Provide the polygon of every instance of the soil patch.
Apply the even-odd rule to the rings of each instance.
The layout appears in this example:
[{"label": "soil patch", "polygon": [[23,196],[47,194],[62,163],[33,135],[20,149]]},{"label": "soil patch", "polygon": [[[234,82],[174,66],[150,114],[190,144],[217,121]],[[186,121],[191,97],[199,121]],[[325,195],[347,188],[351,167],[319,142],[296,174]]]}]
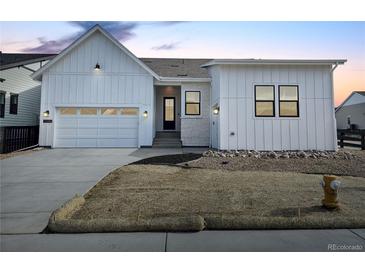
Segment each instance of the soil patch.
[{"label": "soil patch", "polygon": [[204,229],[281,229],[304,228],[354,228],[365,227],[365,191],[358,191],[365,188],[365,178],[343,177],[337,178],[343,183],[339,197],[342,209],[333,211],[324,210],[321,206],[323,191],[319,184],[322,176],[287,172],[232,171],[152,165],[128,165],[120,168],[110,173],[85,195],[84,201],[72,210],[68,209],[65,214],[59,213],[60,218],[51,222],[54,226],[50,230],[56,232],[96,232],[119,231],[194,231]]},{"label": "soil patch", "polygon": [[148,164],[155,165],[161,165],[165,164],[168,165],[172,165],[186,162],[198,159],[202,157],[202,154],[192,153],[187,153],[183,154],[165,155],[160,156],[152,157],[140,160],[141,161],[134,162],[130,165],[144,165]]}]

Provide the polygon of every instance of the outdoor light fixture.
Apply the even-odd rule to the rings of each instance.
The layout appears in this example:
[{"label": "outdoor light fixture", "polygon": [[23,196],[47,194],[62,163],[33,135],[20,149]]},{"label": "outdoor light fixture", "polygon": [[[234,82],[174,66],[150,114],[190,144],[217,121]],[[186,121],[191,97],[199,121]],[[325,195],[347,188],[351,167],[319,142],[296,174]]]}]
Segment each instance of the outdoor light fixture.
[{"label": "outdoor light fixture", "polygon": [[146,117],[148,116],[148,112],[146,111],[143,112],[143,117],[147,118]]},{"label": "outdoor light fixture", "polygon": [[50,112],[49,111],[49,110],[45,111],[43,113],[44,118],[45,117],[49,117]]},{"label": "outdoor light fixture", "polygon": [[219,107],[215,107],[213,110],[213,114],[216,115],[220,114],[219,113]]},{"label": "outdoor light fixture", "polygon": [[100,66],[98,62],[97,62],[94,69],[95,70],[97,71],[100,70]]}]

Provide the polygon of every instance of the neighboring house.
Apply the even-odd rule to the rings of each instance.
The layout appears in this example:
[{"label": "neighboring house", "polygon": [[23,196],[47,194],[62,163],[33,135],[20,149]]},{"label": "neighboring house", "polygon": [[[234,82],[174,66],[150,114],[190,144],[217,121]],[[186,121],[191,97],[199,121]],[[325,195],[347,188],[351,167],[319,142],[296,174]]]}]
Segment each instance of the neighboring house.
[{"label": "neighboring house", "polygon": [[41,112],[44,116],[40,124],[40,145],[55,147],[135,147],[152,146],[155,137],[159,138],[165,133],[177,132],[182,134],[164,136],[167,143],[170,136],[179,136],[183,146],[209,146],[220,149],[293,150],[335,150],[337,146],[333,98],[333,70],[340,64],[344,64],[347,60],[279,60],[245,59],[226,60],[218,59],[176,59],[138,58],[101,27],[97,25],[77,40],[46,65],[31,76],[42,83]]},{"label": "neighboring house", "polygon": [[5,53],[0,52],[0,135],[1,145],[3,142],[3,127],[34,126],[39,124],[40,101],[41,91],[41,87],[39,82],[32,79],[30,75],[40,68],[40,67],[48,62],[54,55],[46,54],[27,54]]},{"label": "neighboring house", "polygon": [[47,54],[18,54],[0,53],[0,101],[1,105],[0,110],[0,126],[30,126],[39,124],[40,98],[40,91],[41,87],[39,82],[32,79],[30,75],[37,70],[50,59],[55,55]]},{"label": "neighboring house", "polygon": [[354,91],[341,105],[337,107],[335,113],[337,125],[337,129],[348,129],[352,127],[359,129],[365,129],[365,91]]}]

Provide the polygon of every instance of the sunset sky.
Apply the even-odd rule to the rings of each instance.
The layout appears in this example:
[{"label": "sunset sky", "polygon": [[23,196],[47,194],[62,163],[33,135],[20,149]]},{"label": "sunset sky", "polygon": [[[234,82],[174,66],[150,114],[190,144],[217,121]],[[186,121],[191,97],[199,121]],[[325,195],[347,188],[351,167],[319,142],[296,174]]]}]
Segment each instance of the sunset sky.
[{"label": "sunset sky", "polygon": [[[335,105],[339,104],[353,91],[365,90],[365,22],[99,22],[106,30],[110,32],[130,50],[139,57],[216,58],[269,58],[346,59],[349,61],[343,66],[339,66],[335,72]],[[5,52],[14,52],[57,53],[67,46],[86,30],[93,26],[97,22],[0,22],[0,51]]]}]

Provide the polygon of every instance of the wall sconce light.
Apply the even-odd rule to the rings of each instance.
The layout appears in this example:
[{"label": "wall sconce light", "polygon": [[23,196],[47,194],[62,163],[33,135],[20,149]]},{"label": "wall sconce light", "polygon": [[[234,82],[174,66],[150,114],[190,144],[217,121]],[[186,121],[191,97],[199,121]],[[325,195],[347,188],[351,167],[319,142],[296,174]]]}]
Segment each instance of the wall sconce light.
[{"label": "wall sconce light", "polygon": [[45,117],[49,117],[50,112],[48,111],[50,110],[47,110],[43,112],[43,116]]},{"label": "wall sconce light", "polygon": [[148,116],[148,112],[146,111],[143,112],[143,117],[147,118],[146,117]]},{"label": "wall sconce light", "polygon": [[219,107],[215,107],[213,110],[213,114],[216,115],[220,114],[219,113]]},{"label": "wall sconce light", "polygon": [[94,69],[95,70],[97,71],[100,70],[100,66],[98,62],[97,62]]}]

